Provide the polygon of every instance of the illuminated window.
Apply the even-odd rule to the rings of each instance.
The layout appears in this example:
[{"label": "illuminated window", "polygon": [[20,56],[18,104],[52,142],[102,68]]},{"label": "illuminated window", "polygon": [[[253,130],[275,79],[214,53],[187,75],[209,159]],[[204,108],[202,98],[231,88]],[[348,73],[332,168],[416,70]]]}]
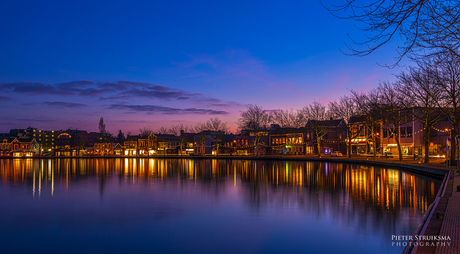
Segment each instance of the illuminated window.
[{"label": "illuminated window", "polygon": [[400,134],[401,138],[405,138],[406,136],[406,128],[402,127],[401,129],[400,127]]},{"label": "illuminated window", "polygon": [[407,127],[406,130],[406,137],[412,137],[413,133],[411,132],[413,132],[412,127]]}]

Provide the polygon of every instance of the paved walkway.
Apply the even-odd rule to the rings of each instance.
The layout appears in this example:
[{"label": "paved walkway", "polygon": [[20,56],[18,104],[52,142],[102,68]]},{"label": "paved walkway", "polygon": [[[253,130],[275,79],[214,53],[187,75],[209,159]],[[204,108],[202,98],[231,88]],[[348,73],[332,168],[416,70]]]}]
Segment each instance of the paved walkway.
[{"label": "paved walkway", "polygon": [[449,198],[442,225],[440,233],[440,236],[450,236],[451,239],[450,246],[441,246],[439,243],[435,253],[440,254],[449,253],[456,254],[460,253],[460,192],[457,192],[457,188],[460,184],[460,176],[458,173],[452,172],[454,176],[453,189],[452,196]]}]

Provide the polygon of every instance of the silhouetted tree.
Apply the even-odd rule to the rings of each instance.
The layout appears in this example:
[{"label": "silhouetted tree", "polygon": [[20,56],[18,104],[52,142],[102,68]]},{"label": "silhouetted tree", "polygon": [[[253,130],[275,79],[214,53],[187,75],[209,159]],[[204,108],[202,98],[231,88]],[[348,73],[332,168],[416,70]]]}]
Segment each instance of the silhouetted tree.
[{"label": "silhouetted tree", "polygon": [[164,126],[161,126],[158,130],[158,134],[170,134],[170,131],[172,131],[168,128]]},{"label": "silhouetted tree", "polygon": [[381,112],[382,110],[380,101],[381,97],[378,90],[375,89],[367,93],[359,93],[355,91],[351,91],[353,98],[355,102],[358,107],[358,111],[362,116],[364,120],[363,124],[364,124],[368,137],[367,138],[368,145],[371,145],[372,141],[373,153],[373,158],[376,159],[377,147],[377,141],[378,133],[381,123],[382,117]]},{"label": "silhouetted tree", "polygon": [[397,145],[398,153],[398,157],[401,162],[402,158],[402,152],[400,138],[400,130],[401,126],[407,122],[407,118],[408,112],[403,109],[404,104],[402,103],[405,96],[401,94],[397,91],[395,83],[382,82],[377,89],[378,89],[380,97],[381,109],[383,124],[388,127],[388,129],[395,140]]},{"label": "silhouetted tree", "polygon": [[354,116],[358,115],[359,111],[358,106],[354,100],[351,96],[345,96],[340,97],[338,101],[329,102],[329,106],[332,117],[343,119],[345,123],[342,127],[346,130],[347,136],[347,157],[351,157],[351,149],[352,139],[357,138],[361,131],[362,127],[355,129],[352,123],[350,123],[350,119]]},{"label": "silhouetted tree", "polygon": [[183,124],[178,124],[170,127],[167,132],[169,133],[167,134],[172,134],[180,137],[181,131],[188,132],[193,131],[191,127]]},{"label": "silhouetted tree", "polygon": [[105,125],[103,117],[101,117],[99,123],[99,132],[103,134],[106,133],[106,125]]},{"label": "silhouetted tree", "polygon": [[288,109],[284,110],[279,109],[272,112],[272,118],[273,122],[281,126],[282,127],[288,127],[297,128],[304,127],[308,120],[303,113],[302,110],[297,109],[299,110],[294,111],[293,109],[287,110]]},{"label": "silhouetted tree", "polygon": [[219,153],[219,149],[222,144],[222,141],[228,131],[227,123],[225,122],[216,117],[217,118],[212,118],[206,121],[206,128],[212,131],[211,138],[214,146],[216,150],[216,155],[217,157]]},{"label": "silhouetted tree", "polygon": [[446,54],[444,55],[440,55],[429,61],[425,61],[425,66],[427,66],[434,76],[436,84],[440,90],[440,94],[439,98],[435,98],[441,111],[447,116],[452,125],[452,129],[450,130],[451,138],[451,162],[455,162],[456,158],[456,142],[455,138],[459,130],[460,124],[460,58],[453,54]]},{"label": "silhouetted tree", "polygon": [[238,120],[238,125],[241,130],[248,130],[254,132],[254,145],[256,149],[256,156],[259,156],[259,146],[261,143],[261,138],[264,132],[268,127],[270,120],[270,116],[267,111],[266,111],[261,107],[257,105],[252,106],[248,106],[247,111],[240,111],[240,117]]},{"label": "silhouetted tree", "polygon": [[202,150],[202,153],[200,154],[205,154],[205,144],[208,140],[209,142],[210,136],[205,132],[208,130],[206,124],[207,123],[203,123],[199,122],[193,128],[196,134],[195,136],[195,140],[199,146]]},{"label": "silhouetted tree", "polygon": [[410,67],[407,72],[403,72],[397,76],[398,78],[398,83],[396,88],[403,98],[402,103],[406,109],[411,109],[407,111],[412,114],[411,118],[413,117],[422,123],[424,127],[423,134],[425,155],[424,158],[424,163],[429,163],[429,155],[430,133],[432,128],[440,120],[442,115],[440,111],[437,107],[441,91],[439,86],[437,85],[434,77],[432,71],[429,66],[425,66],[421,67]]},{"label": "silhouetted tree", "polygon": [[121,129],[120,129],[117,136],[117,140],[119,143],[123,143],[125,139],[125,136]]},{"label": "silhouetted tree", "polygon": [[214,118],[210,118],[210,119],[206,121],[205,125],[207,129],[213,131],[218,132],[222,132],[227,133],[229,129],[228,130],[227,124],[226,122],[222,122],[222,120],[216,117]]},{"label": "silhouetted tree", "polygon": [[329,120],[331,120],[331,114],[329,110],[328,110],[326,106],[316,101],[304,107],[303,111],[306,117],[309,119],[306,127],[313,132],[313,134],[316,140],[318,152],[318,156],[321,156],[321,141],[326,134],[327,134],[331,127]]},{"label": "silhouetted tree", "polygon": [[342,19],[351,19],[358,23],[357,27],[366,34],[365,41],[357,41],[352,39],[354,46],[347,45],[352,54],[360,56],[367,55],[378,49],[399,35],[402,43],[397,49],[398,55],[397,61],[393,66],[400,62],[403,57],[407,55],[413,58],[417,58],[439,54],[449,53],[459,57],[460,35],[460,6],[457,1],[443,0],[375,0],[370,1],[360,0],[343,0],[343,4],[326,7],[333,15]]},{"label": "silhouetted tree", "polygon": [[151,131],[152,133],[153,131],[150,127],[146,127],[144,126],[143,128],[139,128],[139,133],[141,137],[147,136],[150,135]]}]

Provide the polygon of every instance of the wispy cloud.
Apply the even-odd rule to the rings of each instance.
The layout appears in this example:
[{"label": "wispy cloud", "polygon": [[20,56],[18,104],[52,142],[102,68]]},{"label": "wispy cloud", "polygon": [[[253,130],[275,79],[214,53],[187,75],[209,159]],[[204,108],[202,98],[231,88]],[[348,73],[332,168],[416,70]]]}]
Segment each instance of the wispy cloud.
[{"label": "wispy cloud", "polygon": [[48,122],[57,122],[56,120],[48,118],[44,118],[43,117],[39,118],[14,118],[12,122],[14,123],[19,122],[24,122],[28,123],[39,122],[47,123]]},{"label": "wispy cloud", "polygon": [[6,96],[0,96],[0,102],[3,102],[14,101],[14,99],[10,97]]},{"label": "wispy cloud", "polygon": [[79,103],[64,102],[61,102],[57,101],[58,102],[45,102],[42,104],[55,107],[77,108],[85,107],[88,105]]},{"label": "wispy cloud", "polygon": [[71,95],[74,93],[71,91],[67,91],[58,89],[55,85],[51,85],[37,82],[15,82],[17,83],[12,83],[4,84],[0,85],[0,91],[17,93],[33,95],[42,95],[46,94],[59,95]]},{"label": "wispy cloud", "polygon": [[153,114],[155,113],[164,114],[189,114],[212,115],[225,115],[229,112],[224,111],[208,109],[192,108],[183,108],[185,109],[177,108],[167,107],[155,105],[127,105],[113,104],[108,107],[108,109],[127,110],[133,112],[145,112]]},{"label": "wispy cloud", "polygon": [[[127,96],[149,98],[156,98],[166,100],[186,100],[191,98],[195,98],[202,97],[202,95],[198,93],[192,93],[178,89],[175,89],[168,87],[156,85],[153,85],[140,88],[133,88],[127,91],[122,92],[117,95],[120,96],[125,97]],[[219,99],[214,99],[217,100]]]},{"label": "wispy cloud", "polygon": [[[142,98],[157,99],[168,101],[176,100],[187,101],[196,101],[214,103],[222,103],[221,99],[207,97],[200,93],[195,93],[171,87],[140,82],[123,81],[113,82],[76,81],[71,82],[48,84],[37,82],[21,82],[0,84],[0,92],[23,94],[30,95],[49,95],[72,96],[99,97],[100,100],[114,100]],[[12,98],[3,96],[4,99]]]}]

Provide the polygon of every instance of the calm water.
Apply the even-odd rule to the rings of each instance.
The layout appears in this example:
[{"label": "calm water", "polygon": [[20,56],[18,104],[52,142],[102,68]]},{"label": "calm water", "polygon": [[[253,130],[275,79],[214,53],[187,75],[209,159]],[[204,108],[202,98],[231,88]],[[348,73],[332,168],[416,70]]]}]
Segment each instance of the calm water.
[{"label": "calm water", "polygon": [[424,212],[435,197],[441,181],[392,169],[331,163],[294,162],[168,159],[84,159],[28,160],[0,160],[0,198],[2,205],[0,211],[0,253],[36,252],[57,253],[99,253],[103,252],[126,253],[158,252],[181,253],[401,253],[404,247],[392,247],[391,235],[405,235],[412,234]]}]

